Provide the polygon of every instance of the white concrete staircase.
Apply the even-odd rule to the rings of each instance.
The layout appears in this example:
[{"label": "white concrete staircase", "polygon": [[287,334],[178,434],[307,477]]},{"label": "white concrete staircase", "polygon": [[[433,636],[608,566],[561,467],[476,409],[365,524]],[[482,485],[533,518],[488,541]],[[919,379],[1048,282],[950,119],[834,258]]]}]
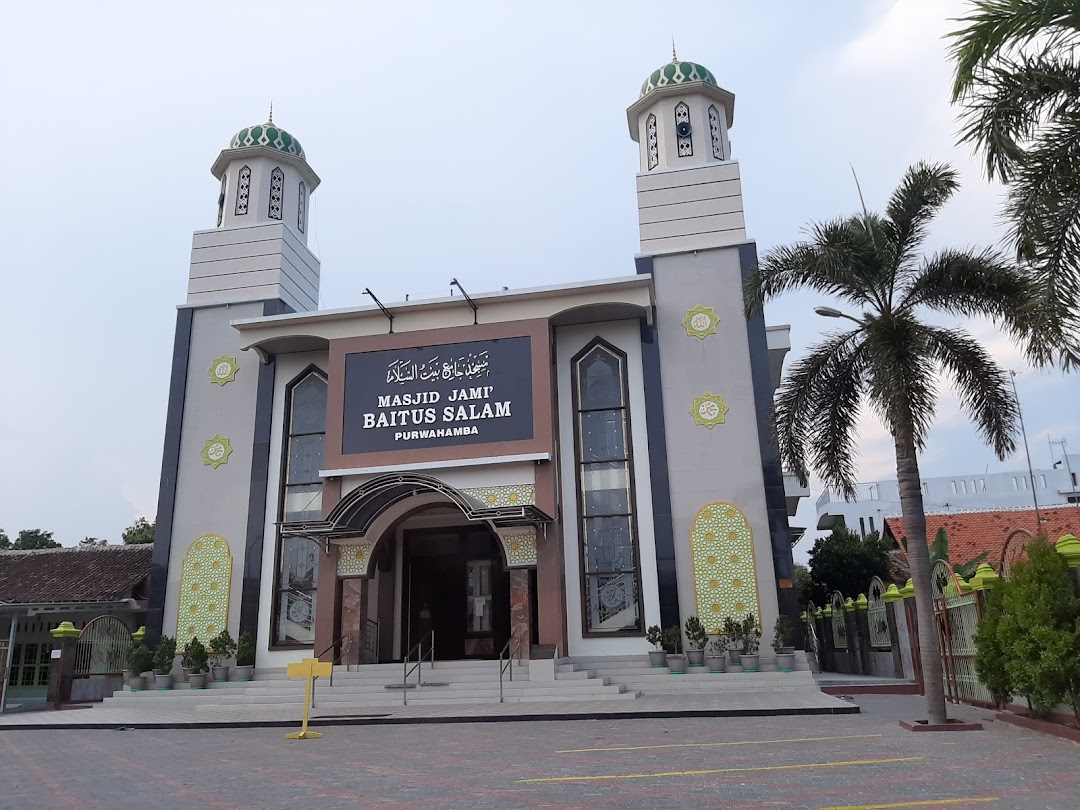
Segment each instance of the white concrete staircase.
[{"label": "white concrete staircase", "polygon": [[[165,707],[209,711],[222,706],[261,708],[303,704],[304,680],[287,678],[284,670],[258,670],[251,682],[209,683],[206,689],[190,689],[185,683],[170,690],[151,689],[133,692],[126,688],[105,700],[103,705],[117,707]],[[315,708],[337,714],[355,710],[365,711],[402,705],[402,666],[398,664],[375,664],[351,667],[336,666],[332,687],[328,678],[317,679],[315,687]],[[601,673],[579,667],[561,665],[554,681],[530,681],[527,660],[513,665],[513,680],[509,680],[509,673],[503,675],[504,703],[633,700],[639,695]],[[495,661],[436,662],[434,670],[424,663],[422,675],[425,685],[408,689],[408,706],[443,704],[497,704],[499,700],[499,664]],[[416,684],[416,673],[412,673],[409,683]]]},{"label": "white concrete staircase", "polygon": [[741,667],[729,665],[724,673],[711,673],[706,666],[689,668],[686,674],[674,674],[666,667],[651,667],[647,655],[596,657],[575,657],[563,659],[556,668],[560,677],[582,671],[624,687],[629,692],[636,692],[645,696],[711,694],[745,691],[749,692],[806,690],[819,691],[803,652],[796,652],[796,671],[787,673],[776,671],[774,658],[762,656],[760,672],[744,673]]}]

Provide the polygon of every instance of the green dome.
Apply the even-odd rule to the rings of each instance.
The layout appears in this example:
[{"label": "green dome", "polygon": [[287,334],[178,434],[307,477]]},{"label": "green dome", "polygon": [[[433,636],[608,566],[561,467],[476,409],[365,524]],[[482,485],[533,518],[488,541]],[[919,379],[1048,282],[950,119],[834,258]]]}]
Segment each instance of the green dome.
[{"label": "green dome", "polygon": [[715,78],[709,70],[700,64],[684,61],[674,61],[656,69],[646,80],[641,87],[640,98],[657,88],[691,82],[703,81],[714,86],[718,86]]},{"label": "green dome", "polygon": [[264,124],[246,127],[234,135],[230,143],[230,148],[237,148],[257,146],[262,146],[277,150],[301,158],[305,157],[303,149],[299,141],[286,131],[270,121]]}]

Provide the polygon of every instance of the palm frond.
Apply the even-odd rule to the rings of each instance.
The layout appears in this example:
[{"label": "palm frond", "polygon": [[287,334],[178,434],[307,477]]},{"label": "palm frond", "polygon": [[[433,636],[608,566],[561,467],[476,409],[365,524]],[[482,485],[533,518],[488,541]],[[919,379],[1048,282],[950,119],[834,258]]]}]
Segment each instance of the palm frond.
[{"label": "palm frond", "polygon": [[899,184],[892,194],[886,208],[887,219],[884,226],[893,245],[893,279],[906,262],[910,261],[925,238],[927,226],[933,218],[959,187],[957,172],[946,163],[929,163],[920,161],[907,169]]},{"label": "palm frond", "polygon": [[962,405],[978,427],[986,442],[993,447],[999,459],[1003,460],[1015,450],[1015,436],[1018,425],[1018,406],[1011,389],[1008,375],[978,343],[962,330],[926,327],[927,339],[932,356],[954,380]]},{"label": "palm frond", "polygon": [[[862,328],[856,328],[845,332],[829,334],[824,342],[812,348],[809,354],[794,364],[786,374],[775,399],[773,424],[783,466],[805,486],[808,480],[808,455],[817,470],[827,482],[848,494],[854,494],[854,434],[850,427],[836,435],[836,459],[825,459],[829,465],[821,466],[816,443],[823,414],[830,406],[830,399],[839,385],[836,378],[846,372],[859,371],[851,365],[861,352]],[[851,409],[853,419],[858,405],[857,400]],[[829,416],[829,420],[842,425],[842,420]],[[861,373],[851,374],[858,384]]]},{"label": "palm frond", "polygon": [[1007,55],[1025,47],[1038,37],[1045,36],[1045,47],[1056,47],[1074,38],[1080,30],[1080,8],[1074,0],[976,0],[974,12],[959,20],[965,27],[949,34],[954,40],[949,50],[956,64],[952,94],[953,101],[959,100],[978,82],[980,70],[998,56]]},{"label": "palm frond", "polygon": [[937,398],[934,382],[935,364],[930,354],[925,335],[925,328],[910,312],[892,313],[867,319],[866,330],[865,363],[870,372],[867,394],[872,408],[895,437],[898,430],[909,431],[916,447],[921,449],[936,411]]}]

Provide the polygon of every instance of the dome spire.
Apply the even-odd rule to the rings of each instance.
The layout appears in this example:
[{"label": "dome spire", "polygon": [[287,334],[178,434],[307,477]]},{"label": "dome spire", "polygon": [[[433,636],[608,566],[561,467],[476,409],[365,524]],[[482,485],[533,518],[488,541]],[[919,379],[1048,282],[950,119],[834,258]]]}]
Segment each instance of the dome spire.
[{"label": "dome spire", "polygon": [[672,36],[672,63],[678,63],[678,59],[676,51],[674,36]]},{"label": "dome spire", "polygon": [[271,98],[269,109],[268,121],[266,122],[269,124],[273,124],[273,120],[272,116],[273,112],[273,104]]}]

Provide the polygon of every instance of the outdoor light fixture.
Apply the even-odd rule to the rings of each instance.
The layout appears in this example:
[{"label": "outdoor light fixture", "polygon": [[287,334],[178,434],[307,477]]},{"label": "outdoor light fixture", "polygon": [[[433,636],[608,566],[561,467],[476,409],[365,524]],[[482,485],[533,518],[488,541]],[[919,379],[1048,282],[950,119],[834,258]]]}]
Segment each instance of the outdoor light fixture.
[{"label": "outdoor light fixture", "polygon": [[814,307],[814,312],[819,315],[824,317],[837,318],[843,317],[843,313],[834,308],[823,306]]}]

